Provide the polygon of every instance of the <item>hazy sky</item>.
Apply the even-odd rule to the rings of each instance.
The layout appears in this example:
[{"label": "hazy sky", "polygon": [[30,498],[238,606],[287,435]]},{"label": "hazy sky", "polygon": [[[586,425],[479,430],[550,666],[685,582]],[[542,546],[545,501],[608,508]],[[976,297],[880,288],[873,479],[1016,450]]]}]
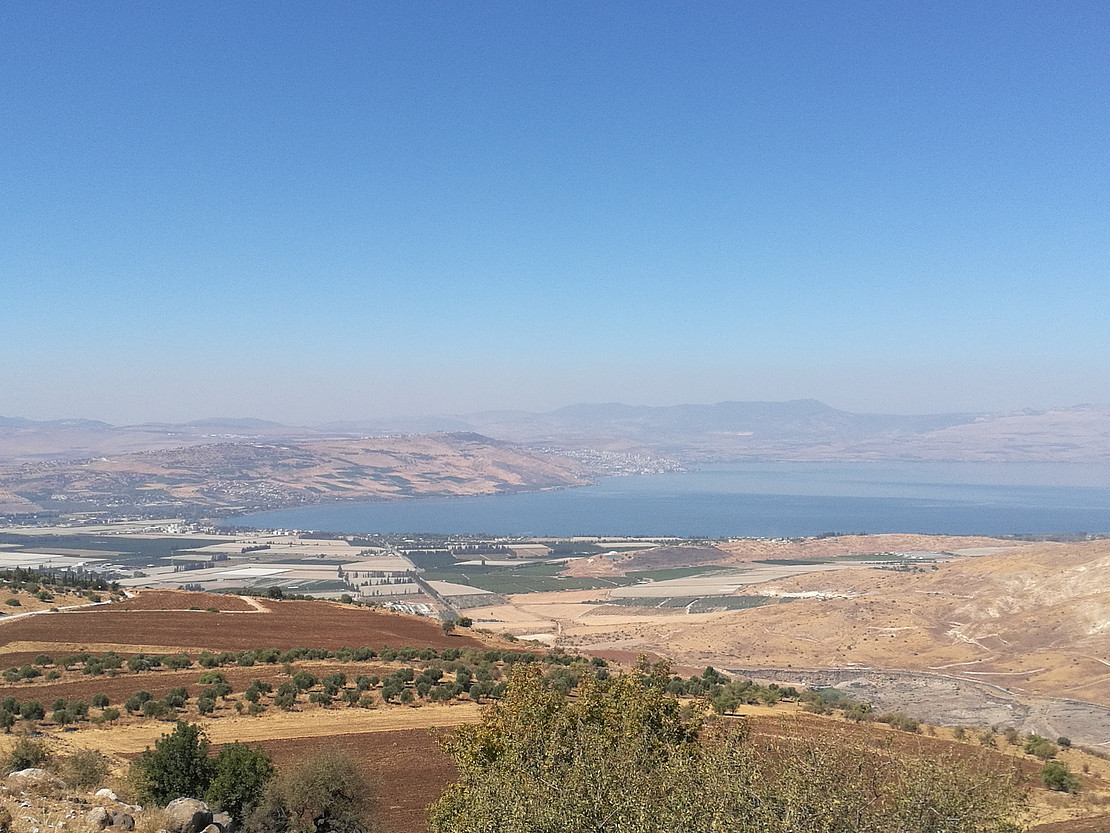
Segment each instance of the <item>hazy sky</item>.
[{"label": "hazy sky", "polygon": [[539,410],[587,400],[654,404],[813,397],[856,411],[999,410],[1110,401],[1110,9],[1106,2],[454,2],[190,2],[10,2],[0,8],[0,414],[44,418],[86,416],[117,422],[247,415],[294,422],[510,407]]}]

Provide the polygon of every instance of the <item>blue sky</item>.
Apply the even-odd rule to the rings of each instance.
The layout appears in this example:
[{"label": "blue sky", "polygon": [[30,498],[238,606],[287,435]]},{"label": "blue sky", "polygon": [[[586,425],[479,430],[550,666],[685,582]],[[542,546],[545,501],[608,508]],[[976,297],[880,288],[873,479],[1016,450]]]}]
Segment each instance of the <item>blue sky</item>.
[{"label": "blue sky", "polygon": [[1110,12],[1106,3],[168,3],[6,3],[0,18],[0,414],[44,418],[86,416],[117,422],[247,415],[295,422],[505,408],[544,409],[586,400],[656,404],[812,397],[856,411],[1003,410],[1110,401]]}]

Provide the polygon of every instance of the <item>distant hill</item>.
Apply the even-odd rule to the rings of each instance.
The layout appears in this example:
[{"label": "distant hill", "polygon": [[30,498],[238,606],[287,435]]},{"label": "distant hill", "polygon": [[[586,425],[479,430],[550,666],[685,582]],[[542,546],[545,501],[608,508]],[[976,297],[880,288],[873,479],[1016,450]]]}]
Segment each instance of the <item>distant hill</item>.
[{"label": "distant hill", "polygon": [[442,434],[372,439],[334,439],[295,443],[225,442],[102,457],[78,462],[54,461],[13,465],[0,470],[0,505],[22,506],[6,511],[77,511],[97,509],[192,515],[239,510],[252,511],[334,501],[487,494],[582,485],[587,482],[579,464],[565,457],[537,452],[475,434]]},{"label": "distant hill", "polygon": [[596,451],[662,457],[688,464],[721,461],[760,460],[853,461],[887,460],[976,461],[1077,461],[1110,460],[1110,407],[1093,405],[1003,414],[957,413],[919,415],[861,414],[838,410],[813,399],[778,402],[724,402],[708,405],[636,406],[617,403],[572,405],[548,412],[491,411],[468,414],[333,422],[313,427],[287,426],[261,419],[213,418],[181,424],[150,424],[118,427],[87,420],[34,421],[0,417],[0,462],[80,458],[219,442],[272,442],[359,436],[382,437],[448,432],[471,432],[528,446],[560,449],[569,452]]},{"label": "distant hill", "polygon": [[[524,444],[570,449],[589,449],[661,455],[688,463],[746,460],[864,461],[871,460],[1028,461],[1086,461],[1110,458],[1110,408],[1090,405],[1012,414],[955,413],[920,415],[859,414],[838,410],[813,399],[782,402],[723,402],[711,405],[633,406],[616,403],[572,405],[549,412],[491,411],[442,419],[455,430],[470,430]],[[411,423],[379,421],[372,425],[381,432],[407,430]]]}]

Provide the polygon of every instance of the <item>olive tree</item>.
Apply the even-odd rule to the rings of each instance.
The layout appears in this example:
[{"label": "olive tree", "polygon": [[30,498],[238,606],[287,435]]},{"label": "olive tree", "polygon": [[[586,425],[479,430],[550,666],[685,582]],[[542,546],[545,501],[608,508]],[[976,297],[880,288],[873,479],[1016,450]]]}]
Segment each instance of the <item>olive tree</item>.
[{"label": "olive tree", "polygon": [[832,723],[822,739],[809,738],[803,725],[787,726],[773,739],[752,736],[742,727],[709,717],[704,703],[685,704],[667,690],[671,679],[664,665],[602,680],[585,675],[573,699],[546,685],[538,665],[514,667],[505,697],[476,724],[460,727],[442,741],[460,776],[430,809],[429,822],[432,833],[672,833],[947,833],[1002,833],[1018,829],[1009,822],[1021,799],[1009,774],[994,774],[978,760],[971,765],[869,745]]},{"label": "olive tree", "polygon": [[178,720],[173,731],[162,736],[155,744],[154,749],[147,748],[131,765],[132,779],[144,801],[164,805],[179,797],[200,797],[204,795],[213,777],[214,767],[208,756],[209,741],[198,726]]}]

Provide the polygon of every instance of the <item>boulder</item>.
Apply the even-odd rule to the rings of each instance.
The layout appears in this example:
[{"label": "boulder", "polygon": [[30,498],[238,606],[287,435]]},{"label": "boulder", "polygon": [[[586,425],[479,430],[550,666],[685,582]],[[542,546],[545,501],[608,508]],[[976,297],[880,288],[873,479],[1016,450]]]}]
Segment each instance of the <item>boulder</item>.
[{"label": "boulder", "polygon": [[40,789],[65,789],[66,785],[61,779],[46,770],[39,768],[30,768],[9,773],[8,782],[11,787],[19,789],[35,788]]},{"label": "boulder", "polygon": [[95,829],[101,829],[105,827],[109,824],[110,818],[109,814],[104,807],[98,806],[91,809],[86,817],[88,824]]},{"label": "boulder", "polygon": [[112,820],[112,826],[114,830],[123,831],[132,831],[135,825],[135,820],[130,814],[122,812],[113,813]]},{"label": "boulder", "polygon": [[191,798],[178,798],[168,804],[165,810],[165,822],[169,833],[199,833],[212,823],[212,813],[206,804],[199,800]]},{"label": "boulder", "polygon": [[106,798],[112,801],[118,801],[117,795],[111,790],[107,788],[101,788],[94,793],[94,796],[100,798]]},{"label": "boulder", "polygon": [[231,815],[226,812],[213,813],[212,823],[217,826],[223,831],[229,831],[232,827],[233,821]]},{"label": "boulder", "polygon": [[203,829],[200,833],[224,833],[223,829],[216,823],[212,823]]}]

